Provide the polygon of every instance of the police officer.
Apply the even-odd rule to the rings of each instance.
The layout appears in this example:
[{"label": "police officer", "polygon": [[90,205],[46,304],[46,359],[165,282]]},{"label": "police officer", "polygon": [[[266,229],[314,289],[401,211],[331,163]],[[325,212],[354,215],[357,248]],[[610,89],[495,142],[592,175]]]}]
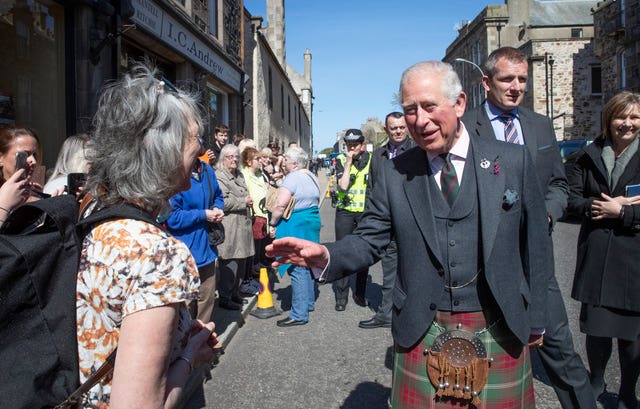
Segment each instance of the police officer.
[{"label": "police officer", "polygon": [[[368,179],[372,155],[363,150],[364,137],[360,129],[348,129],[344,137],[347,152],[336,157],[337,200],[335,222],[335,236],[338,240],[351,233],[355,228],[364,210]],[[336,303],[335,307],[336,311],[344,311],[347,305],[350,280],[355,276],[355,291],[352,296],[355,303],[363,307],[367,305],[365,298],[365,291],[368,274],[368,267],[333,283],[333,288],[335,295]]]},{"label": "police officer", "polygon": [[[390,160],[415,146],[414,142],[408,135],[404,113],[395,111],[386,115],[385,120],[385,131],[388,137],[388,142],[384,145],[373,152],[371,167],[372,169],[369,175],[369,186],[373,187],[380,168],[385,160]],[[367,329],[383,327],[387,328],[391,327],[392,305],[392,293],[396,278],[397,264],[397,246],[394,238],[389,243],[381,260],[381,264],[383,273],[382,292],[382,298],[381,303],[375,315],[370,320],[359,321],[359,327]]]}]

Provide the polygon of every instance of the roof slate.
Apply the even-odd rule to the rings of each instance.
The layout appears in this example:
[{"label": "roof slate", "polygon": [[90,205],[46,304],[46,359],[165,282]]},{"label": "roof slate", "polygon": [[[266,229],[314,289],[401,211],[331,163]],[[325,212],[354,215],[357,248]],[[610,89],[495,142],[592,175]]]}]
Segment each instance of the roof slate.
[{"label": "roof slate", "polygon": [[595,1],[573,0],[532,0],[530,3],[530,20],[529,24],[533,26],[555,26],[578,25],[593,25],[593,17],[590,10],[595,5]]}]

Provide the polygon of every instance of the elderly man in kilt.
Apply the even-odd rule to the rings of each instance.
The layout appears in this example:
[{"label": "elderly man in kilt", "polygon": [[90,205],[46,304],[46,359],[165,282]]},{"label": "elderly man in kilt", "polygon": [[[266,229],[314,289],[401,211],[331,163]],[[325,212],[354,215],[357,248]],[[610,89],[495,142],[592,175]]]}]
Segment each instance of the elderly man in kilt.
[{"label": "elderly man in kilt", "polygon": [[395,342],[393,380],[390,402],[393,408],[534,408],[534,397],[528,345],[542,345],[544,331],[546,287],[552,270],[551,243],[546,226],[546,210],[529,153],[520,145],[501,143],[489,138],[471,139],[461,119],[466,107],[466,98],[457,75],[449,64],[438,62],[421,62],[407,69],[401,79],[400,96],[408,129],[417,146],[384,163],[370,192],[362,219],[354,233],[335,243],[323,245],[290,238],[277,239],[267,250],[270,256],[282,257],[279,261],[315,267],[314,274],[321,280],[331,281],[340,278],[347,271],[356,271],[379,260],[392,236],[397,240],[398,256],[397,278],[393,291],[392,334]]}]

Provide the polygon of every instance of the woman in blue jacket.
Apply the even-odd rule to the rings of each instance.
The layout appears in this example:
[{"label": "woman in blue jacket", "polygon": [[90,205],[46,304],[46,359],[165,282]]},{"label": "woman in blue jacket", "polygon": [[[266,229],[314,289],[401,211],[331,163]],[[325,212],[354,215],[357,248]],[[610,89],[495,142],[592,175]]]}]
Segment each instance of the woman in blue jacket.
[{"label": "woman in blue jacket", "polygon": [[224,206],[223,195],[212,167],[199,160],[192,171],[190,189],[180,192],[170,199],[172,210],[166,222],[169,231],[188,246],[197,264],[201,282],[196,311],[192,311],[192,316],[204,322],[211,321],[215,298],[215,262],[217,258],[217,250],[215,246],[210,245],[208,238],[208,223],[221,223],[224,213]]}]

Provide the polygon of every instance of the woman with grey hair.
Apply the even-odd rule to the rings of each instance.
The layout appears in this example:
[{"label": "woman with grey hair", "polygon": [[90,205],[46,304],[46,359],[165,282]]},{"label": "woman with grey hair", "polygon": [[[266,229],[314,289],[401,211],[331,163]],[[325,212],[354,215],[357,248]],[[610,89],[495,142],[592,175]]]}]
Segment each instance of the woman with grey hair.
[{"label": "woman with grey hair", "polygon": [[253,239],[251,214],[250,210],[254,202],[250,195],[243,175],[239,168],[239,150],[237,146],[228,144],[221,149],[216,173],[220,187],[223,193],[225,217],[222,221],[225,231],[225,241],[218,246],[219,266],[219,306],[226,309],[235,310],[240,310],[244,301],[239,295],[240,281],[251,280],[252,264],[252,258],[255,254]]},{"label": "woman with grey hair", "polygon": [[[275,232],[276,238],[291,236],[312,241],[319,242],[320,227],[321,227],[319,211],[320,189],[317,179],[306,167],[308,163],[308,155],[304,150],[298,147],[290,147],[284,153],[284,164],[287,174],[282,184],[278,189],[276,203],[270,223]],[[287,327],[307,324],[309,317],[309,312],[315,310],[315,286],[310,269],[303,267],[287,264],[277,266],[281,277],[286,272],[290,275],[292,291],[291,311],[287,318],[277,321],[278,327]],[[284,211],[293,196],[295,200],[293,210],[288,220],[283,217]]]},{"label": "woman with grey hair", "polygon": [[202,148],[198,135],[201,128],[201,121],[195,98],[175,89],[169,90],[164,82],[157,80],[149,68],[139,65],[121,79],[107,86],[100,98],[94,120],[93,148],[89,158],[92,163],[85,189],[95,198],[96,209],[119,205],[133,207],[146,216],[147,221],[132,219],[113,219],[96,226],[84,237],[77,279],[76,303],[80,381],[84,382],[117,347],[117,357],[112,377],[105,377],[83,398],[82,407],[175,407],[193,368],[209,362],[214,356],[213,345],[215,341],[214,324],[191,320],[186,304],[197,297],[199,281],[196,265],[187,246],[169,234],[153,221],[168,210],[168,198],[189,186],[191,170]]}]

